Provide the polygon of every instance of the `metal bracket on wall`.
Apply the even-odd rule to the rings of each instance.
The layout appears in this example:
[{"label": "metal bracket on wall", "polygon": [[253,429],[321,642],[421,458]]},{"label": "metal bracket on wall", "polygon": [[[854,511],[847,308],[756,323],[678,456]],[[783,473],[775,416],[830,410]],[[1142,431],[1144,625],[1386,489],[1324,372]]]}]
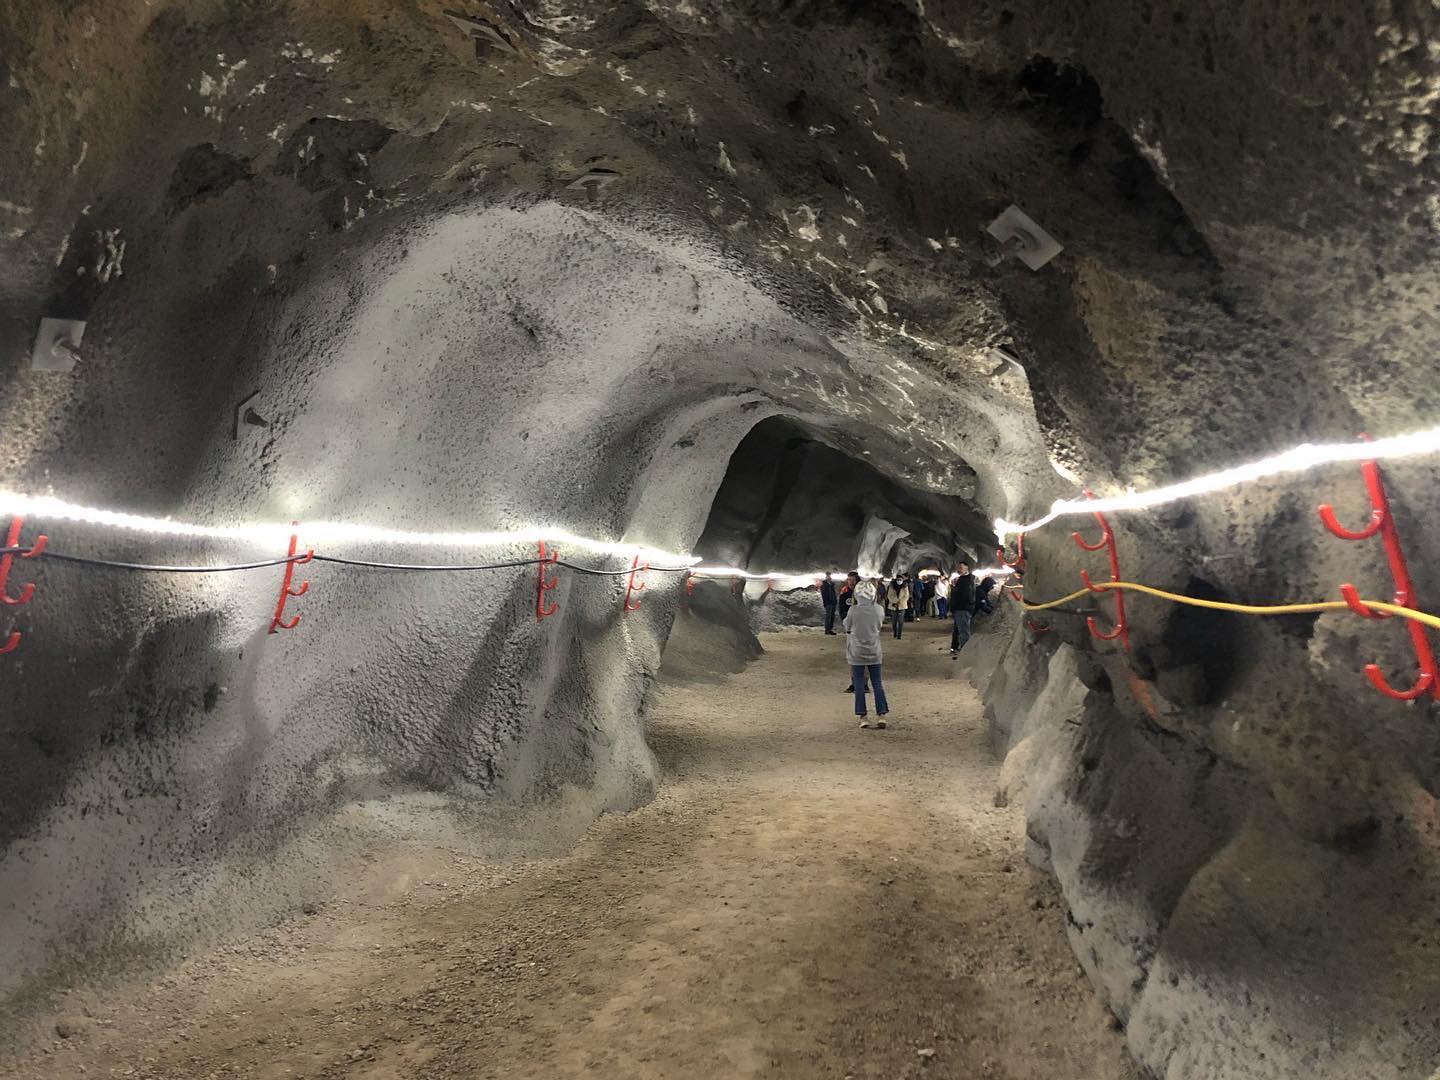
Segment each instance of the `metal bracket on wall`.
[{"label": "metal bracket on wall", "polygon": [[583,189],[586,193],[588,203],[593,205],[597,200],[599,193],[619,178],[621,174],[613,170],[601,168],[592,168],[584,174],[567,184],[568,189]]},{"label": "metal bracket on wall", "polygon": [[519,55],[519,50],[499,27],[479,17],[444,9],[443,14],[474,41],[476,59],[484,59],[489,51],[493,49],[509,55]]},{"label": "metal bracket on wall", "polygon": [[[1081,569],[1080,576],[1085,588],[1095,593],[1112,592],[1115,605],[1113,628],[1110,632],[1102,632],[1093,616],[1087,617],[1087,625],[1092,636],[1098,640],[1107,641],[1118,639],[1126,652],[1130,652],[1130,646],[1123,591],[1099,589],[1093,584],[1087,570]],[[1072,540],[1085,551],[1099,551],[1103,549],[1107,552],[1112,581],[1120,581],[1117,548],[1113,532],[1102,512],[1094,511],[1093,515],[1102,529],[1101,539],[1094,544],[1087,543],[1078,532],[1072,533]],[[1090,499],[1095,496],[1087,489],[1084,494]]]},{"label": "metal bracket on wall", "polygon": [[80,357],[80,349],[86,325],[86,321],[48,318],[42,318],[32,349],[30,366],[33,371],[68,372],[73,370]]},{"label": "metal bracket on wall", "polygon": [[253,426],[268,428],[270,423],[257,413],[253,407],[249,407],[249,403],[259,396],[260,391],[256,390],[244,398],[234,408],[232,419],[232,440],[238,440],[242,423]]},{"label": "metal bracket on wall", "polygon": [[1011,205],[988,226],[986,231],[1002,243],[1004,250],[989,260],[991,266],[998,266],[1012,254],[1032,270],[1039,270],[1064,250],[1062,245],[1015,205]]},{"label": "metal bracket on wall", "polygon": [[637,583],[637,573],[648,573],[650,565],[648,561],[640,565],[638,553],[632,561],[632,566],[628,576],[625,597],[623,606],[625,611],[634,611],[639,609],[641,603],[637,598],[632,605],[631,599],[632,595],[641,591],[647,587],[647,583],[643,582]]},{"label": "metal bracket on wall", "polygon": [[[291,532],[281,589],[274,614],[268,632],[272,635],[280,629],[294,629],[302,617],[298,614],[287,620],[283,617],[288,598],[302,596],[308,591],[309,580],[302,581],[298,588],[292,587],[294,568],[312,561],[314,556],[314,549],[308,549],[305,555],[297,557],[298,543],[298,534]],[[298,527],[298,522],[292,522],[292,527]]]},{"label": "metal bracket on wall", "polygon": [[989,374],[989,378],[995,378],[1005,375],[1016,375],[1023,379],[1027,377],[1025,369],[1018,359],[1006,350],[997,346],[989,348],[987,356],[997,365]]},{"label": "metal bracket on wall", "polygon": [[[1362,465],[1362,474],[1371,506],[1370,521],[1363,529],[1353,532],[1340,525],[1331,505],[1320,504],[1318,512],[1324,526],[1334,535],[1347,541],[1358,541],[1380,535],[1394,585],[1394,603],[1400,607],[1415,608],[1414,587],[1400,542],[1381,473],[1376,461],[1364,461]],[[1376,664],[1368,664],[1364,670],[1374,688],[1388,697],[1398,700],[1413,700],[1427,693],[1440,698],[1440,686],[1435,659],[1423,627],[1416,621],[1407,618],[1406,623],[1420,672],[1417,681],[1406,691],[1397,691],[1391,687]],[[1359,600],[1357,591],[1351,583],[1340,585],[1341,596],[1354,612],[1366,618],[1377,620],[1391,618],[1390,614],[1372,609]]]},{"label": "metal bracket on wall", "polygon": [[1008,558],[1002,544],[996,551],[998,561],[1005,567],[1018,571],[1023,572],[1025,566],[1024,545],[1024,533],[1017,534],[1016,555],[1013,561]]},{"label": "metal bracket on wall", "polygon": [[546,595],[558,587],[559,582],[558,571],[549,570],[559,561],[559,550],[547,551],[547,546],[541,539],[538,543],[539,561],[537,565],[538,572],[536,604],[537,622],[554,614],[558,609],[558,602],[546,603]]},{"label": "metal bracket on wall", "polygon": [[[15,597],[8,595],[8,582],[14,558],[32,559],[42,554],[48,541],[47,535],[39,535],[27,550],[20,545],[20,535],[23,525],[23,516],[13,516],[4,544],[4,554],[0,556],[0,604],[11,606],[20,606],[29,602],[35,591],[34,583],[26,583]],[[19,646],[22,636],[19,631],[12,631],[0,644],[0,656],[12,652]]]}]

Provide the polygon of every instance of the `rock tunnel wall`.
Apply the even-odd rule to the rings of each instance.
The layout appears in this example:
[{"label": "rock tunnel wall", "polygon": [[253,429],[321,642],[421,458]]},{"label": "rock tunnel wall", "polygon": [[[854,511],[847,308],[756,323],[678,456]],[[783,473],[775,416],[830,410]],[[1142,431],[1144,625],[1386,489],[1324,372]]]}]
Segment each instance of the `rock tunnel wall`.
[{"label": "rock tunnel wall", "polygon": [[[103,622],[34,629],[7,735],[15,750],[4,818],[11,843],[1,874],[11,939],[23,943],[17,981],[67,951],[74,963],[118,938],[137,945],[208,889],[214,864],[267,858],[314,815],[343,805],[380,783],[495,795],[522,803],[566,794],[596,808],[634,805],[655,779],[638,716],[674,612],[678,576],[656,577],[638,611],[622,615],[617,596],[624,579],[561,578],[559,617],[535,622],[533,569],[457,577],[378,577],[317,568],[295,632],[266,634],[275,585],[235,577],[163,583],[58,571],[40,583],[51,609],[105,611]],[[184,446],[189,475],[167,488],[135,472],[110,478],[90,459],[65,487],[86,501],[124,490],[133,508],[182,505],[187,515],[216,520],[327,517],[433,530],[561,524],[572,531],[678,550],[693,548],[734,447],[755,423],[778,412],[882,446],[895,421],[872,390],[861,395],[849,367],[868,363],[807,330],[762,294],[685,246],[664,247],[582,212],[553,205],[451,215],[390,238],[276,305],[263,337],[263,360],[232,391],[205,403],[208,424],[171,428],[173,456]],[[164,386],[144,382],[113,429],[87,432],[89,451],[124,471],[138,468],[118,447]],[[232,441],[216,413],[253,383],[271,426]],[[195,562],[195,547],[128,541],[123,552]],[[114,535],[66,527],[65,545],[114,551]],[[151,898],[159,866],[198,868]],[[348,553],[395,558],[393,549]]]},{"label": "rock tunnel wall", "polygon": [[[1434,410],[1440,14],[1418,2],[1163,1],[527,3],[467,6],[504,44],[480,47],[431,3],[0,4],[0,342],[13,376],[0,382],[0,487],[193,520],[363,519],[424,529],[553,525],[683,551],[698,544],[732,452],[759,422],[779,416],[908,490],[963,496],[990,515],[1032,519],[1077,476],[1100,490],[1165,482],[1297,443],[1428,427]],[[655,778],[639,715],[676,607],[658,580],[636,614],[618,616],[618,585],[563,579],[560,616],[536,625],[526,573],[400,580],[316,570],[293,634],[265,635],[277,583],[263,575],[183,580],[95,574],[42,563],[36,601],[13,613],[26,641],[3,662],[0,935],[15,954],[0,976],[12,996],[166,943],[289,900],[322,851],[305,839],[377,792],[448,792],[448,808],[573,797],[581,815],[643,798]],[[1440,888],[1440,740],[1433,701],[1406,706],[1375,696],[1359,671],[1373,657],[1400,681],[1404,631],[1338,616],[1247,621],[1135,601],[1129,653],[1095,642],[1073,613],[994,637],[998,668],[982,682],[1038,861],[1055,870],[1076,950],[1152,1075],[1427,1077],[1438,1060],[1434,913]],[[1354,470],[1334,469],[1114,520],[1125,577],[1200,595],[1258,600],[1330,597],[1341,579],[1384,593],[1379,552],[1328,537],[1312,515],[1325,497],[1352,523],[1366,513]],[[1387,469],[1420,598],[1440,596],[1434,464],[1419,458]],[[46,523],[56,547],[148,561],[256,558],[257,552]],[[1001,262],[982,227],[1015,201],[1067,246],[1043,273]],[[1083,559],[1062,523],[1027,539],[1029,595],[1068,593]],[[42,315],[87,321],[81,364],[69,375],[28,371],[29,344]],[[237,403],[253,392],[269,428],[230,430]],[[619,174],[592,200],[570,184],[593,167]]]}]

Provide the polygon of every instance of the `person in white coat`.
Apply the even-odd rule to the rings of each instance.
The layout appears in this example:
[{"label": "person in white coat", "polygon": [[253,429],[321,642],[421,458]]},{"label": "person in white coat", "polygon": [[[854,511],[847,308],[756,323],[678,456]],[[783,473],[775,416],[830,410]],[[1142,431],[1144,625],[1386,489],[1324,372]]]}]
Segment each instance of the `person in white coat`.
[{"label": "person in white coat", "polygon": [[855,603],[846,614],[844,621],[847,660],[850,665],[854,692],[855,714],[861,719],[860,728],[871,728],[867,714],[867,676],[874,689],[876,719],[875,728],[884,729],[887,725],[884,719],[889,710],[881,676],[882,656],[880,640],[880,629],[885,612],[873,582],[863,582],[855,588]]}]

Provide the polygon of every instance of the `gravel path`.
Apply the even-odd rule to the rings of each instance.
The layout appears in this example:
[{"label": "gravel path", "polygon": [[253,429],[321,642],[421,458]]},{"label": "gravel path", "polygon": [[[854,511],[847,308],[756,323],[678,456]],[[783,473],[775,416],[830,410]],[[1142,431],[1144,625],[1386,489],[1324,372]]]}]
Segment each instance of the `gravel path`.
[{"label": "gravel path", "polygon": [[269,932],[201,955],[126,994],[112,990],[58,1021],[65,1033],[36,1058],[0,1064],[0,1074],[37,1077],[120,1076],[174,1080],[205,1078],[463,1078],[920,1077],[1106,1080],[1133,1077],[1118,1033],[1089,992],[1063,936],[1064,915],[1051,884],[1021,860],[1022,824],[1015,810],[992,806],[998,765],[987,749],[977,694],[955,673],[941,624],[929,622],[886,644],[892,728],[861,732],[850,715],[839,641],[806,631],[765,635],[766,654],[741,674],[713,684],[661,686],[652,709],[650,737],[667,775],[658,799],[637,812],[601,819],[565,857],[499,866],[434,850],[384,855],[385,889],[358,889]]}]

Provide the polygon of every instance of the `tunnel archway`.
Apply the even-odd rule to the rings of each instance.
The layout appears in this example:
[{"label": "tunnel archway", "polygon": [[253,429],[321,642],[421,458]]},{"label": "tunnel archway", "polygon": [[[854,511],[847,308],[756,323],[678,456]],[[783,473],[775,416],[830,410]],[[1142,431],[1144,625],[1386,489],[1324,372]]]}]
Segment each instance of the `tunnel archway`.
[{"label": "tunnel archway", "polygon": [[962,550],[969,556],[993,543],[992,523],[972,501],[979,479],[961,463],[951,467],[956,476],[949,495],[911,488],[868,464],[869,450],[853,456],[822,441],[818,432],[784,416],[760,421],[737,446],[694,550],[703,561],[759,572],[787,569],[805,571],[864,567],[868,573],[889,572],[897,539],[876,550],[865,550],[866,525],[877,519],[953,556]]}]

